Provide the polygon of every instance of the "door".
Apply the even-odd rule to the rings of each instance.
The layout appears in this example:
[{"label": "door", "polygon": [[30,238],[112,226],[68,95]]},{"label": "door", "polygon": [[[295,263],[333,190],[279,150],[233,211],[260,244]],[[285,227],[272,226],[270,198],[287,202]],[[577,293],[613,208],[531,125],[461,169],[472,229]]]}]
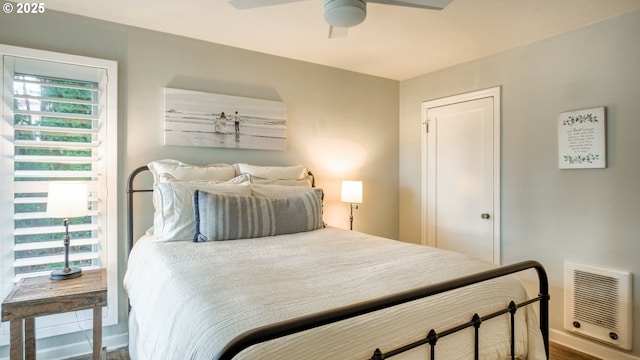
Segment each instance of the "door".
[{"label": "door", "polygon": [[423,196],[423,234],[423,244],[467,254],[498,264],[500,263],[499,209],[499,88],[477,92],[423,103],[423,119],[425,130],[423,138]]}]

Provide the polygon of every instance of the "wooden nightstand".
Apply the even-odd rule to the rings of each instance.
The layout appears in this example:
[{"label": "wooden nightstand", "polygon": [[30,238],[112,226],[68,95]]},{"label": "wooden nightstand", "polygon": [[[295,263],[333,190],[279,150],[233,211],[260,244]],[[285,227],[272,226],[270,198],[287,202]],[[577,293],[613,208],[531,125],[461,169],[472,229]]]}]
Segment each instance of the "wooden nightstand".
[{"label": "wooden nightstand", "polygon": [[[100,355],[102,336],[102,307],[107,306],[107,281],[105,269],[85,270],[81,276],[70,280],[52,281],[49,276],[43,276],[23,279],[18,282],[2,303],[2,321],[10,321],[10,360],[23,359],[23,347],[26,359],[35,359],[36,355],[35,338],[35,317],[87,309],[93,308],[93,359],[98,360]],[[23,345],[23,319],[24,321],[24,334],[25,340]]]}]

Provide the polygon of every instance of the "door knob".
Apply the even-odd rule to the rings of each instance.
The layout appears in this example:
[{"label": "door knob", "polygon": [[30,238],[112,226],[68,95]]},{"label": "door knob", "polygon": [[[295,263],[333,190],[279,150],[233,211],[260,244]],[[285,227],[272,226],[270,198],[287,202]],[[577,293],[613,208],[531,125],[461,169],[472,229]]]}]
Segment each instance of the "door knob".
[{"label": "door knob", "polygon": [[490,219],[490,215],[487,213],[482,213],[481,216],[482,219]]}]

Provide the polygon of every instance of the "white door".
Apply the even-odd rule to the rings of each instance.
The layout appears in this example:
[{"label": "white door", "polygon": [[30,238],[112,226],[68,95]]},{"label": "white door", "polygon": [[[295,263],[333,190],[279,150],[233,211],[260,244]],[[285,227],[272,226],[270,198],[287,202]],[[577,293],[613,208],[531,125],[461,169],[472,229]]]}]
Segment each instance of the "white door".
[{"label": "white door", "polygon": [[500,260],[499,213],[499,88],[487,90],[429,102],[423,103],[423,114],[425,126],[425,135],[423,139],[423,195],[423,243],[441,248],[471,255],[498,264]]}]

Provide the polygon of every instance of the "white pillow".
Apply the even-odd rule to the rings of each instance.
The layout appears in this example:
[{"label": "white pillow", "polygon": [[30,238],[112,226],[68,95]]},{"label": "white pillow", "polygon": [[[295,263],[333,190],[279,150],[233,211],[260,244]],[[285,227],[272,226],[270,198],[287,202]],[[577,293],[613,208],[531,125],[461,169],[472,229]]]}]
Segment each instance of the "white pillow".
[{"label": "white pillow", "polygon": [[[219,184],[231,185],[229,184],[245,185],[249,185],[251,182],[250,175],[245,174],[237,176],[231,179],[226,181],[220,180],[215,180],[211,181],[205,180],[178,181],[176,178],[171,175],[166,173],[158,174],[158,183],[173,182],[177,182],[182,183],[189,182],[195,184],[204,184],[204,186],[207,186]],[[157,200],[155,195],[152,199],[154,209],[160,208],[156,202]]]},{"label": "white pillow", "polygon": [[148,164],[149,169],[153,175],[155,184],[160,183],[160,174],[167,174],[171,176],[176,180],[186,181],[193,180],[215,180],[224,181],[232,179],[236,176],[234,166],[229,164],[221,164],[221,163],[205,165],[195,165],[183,163],[177,160],[165,159],[166,160],[153,161]]},{"label": "white pillow", "polygon": [[286,197],[316,190],[317,189],[307,186],[293,186],[283,185],[261,184],[251,184],[251,192],[252,196],[258,196],[270,198],[277,198]]},{"label": "white pillow", "polygon": [[235,195],[251,195],[251,185],[224,184],[201,182],[165,182],[154,185],[153,201],[156,208],[154,215],[154,233],[156,242],[173,241],[192,241],[196,229],[194,203],[194,194],[195,190],[203,190],[211,193]]},{"label": "white pillow", "polygon": [[292,186],[298,186],[305,187],[309,188],[313,186],[313,176],[308,175],[301,179],[267,179],[261,178],[254,176],[246,175],[250,177],[250,183],[253,184],[269,185]]},{"label": "white pillow", "polygon": [[233,164],[238,169],[238,174],[248,174],[260,178],[273,180],[280,179],[302,179],[307,175],[308,171],[305,167],[300,165],[292,166],[259,166],[242,163]]},{"label": "white pillow", "polygon": [[167,182],[195,182],[193,183],[201,182],[211,184],[250,184],[251,177],[247,174],[242,174],[232,178],[228,180],[185,180],[187,181],[177,179],[173,176],[167,173],[163,173],[158,175],[158,183]]}]

